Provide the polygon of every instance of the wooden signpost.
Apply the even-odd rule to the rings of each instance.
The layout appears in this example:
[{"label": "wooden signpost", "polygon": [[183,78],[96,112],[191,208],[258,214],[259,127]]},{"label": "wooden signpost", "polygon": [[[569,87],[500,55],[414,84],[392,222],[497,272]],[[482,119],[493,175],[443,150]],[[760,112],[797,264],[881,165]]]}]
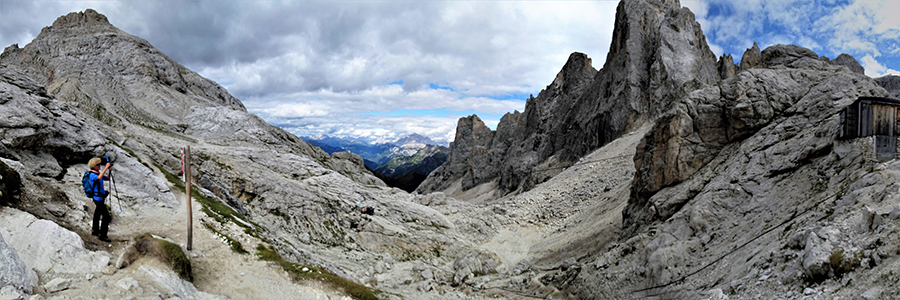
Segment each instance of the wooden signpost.
[{"label": "wooden signpost", "polygon": [[192,248],[192,215],[191,192],[191,162],[190,147],[186,146],[184,149],[183,167],[184,169],[186,192],[187,218],[187,238],[186,249],[191,252]]}]

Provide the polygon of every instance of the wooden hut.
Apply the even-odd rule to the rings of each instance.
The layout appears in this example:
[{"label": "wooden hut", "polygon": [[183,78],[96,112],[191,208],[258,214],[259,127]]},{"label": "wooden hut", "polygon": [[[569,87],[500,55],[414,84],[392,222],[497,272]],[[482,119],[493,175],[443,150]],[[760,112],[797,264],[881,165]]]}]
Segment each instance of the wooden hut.
[{"label": "wooden hut", "polygon": [[840,115],[841,121],[841,127],[839,139],[852,139],[872,136],[874,140],[874,153],[877,160],[889,160],[895,158],[897,151],[897,139],[900,135],[900,99],[870,97],[861,97],[851,105],[845,108]]}]

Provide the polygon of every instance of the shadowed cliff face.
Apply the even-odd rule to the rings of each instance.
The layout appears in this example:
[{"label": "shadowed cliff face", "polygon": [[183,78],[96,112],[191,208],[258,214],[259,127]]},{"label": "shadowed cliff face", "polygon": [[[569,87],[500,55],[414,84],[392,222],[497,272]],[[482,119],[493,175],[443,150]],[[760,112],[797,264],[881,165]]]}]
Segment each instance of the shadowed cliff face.
[{"label": "shadowed cliff face", "polygon": [[[434,172],[417,191],[423,193],[446,189],[459,179],[463,190],[488,182],[497,181],[500,194],[529,189],[551,177],[587,153],[656,118],[668,109],[675,100],[698,88],[715,83],[718,78],[715,56],[709,49],[700,27],[689,10],[681,7],[679,1],[623,1],[618,6],[610,51],[602,69],[598,72],[592,67],[590,58],[580,53],[573,53],[554,81],[536,97],[527,99],[525,112],[508,114],[502,118],[492,141],[475,143],[465,140],[469,135],[459,136],[451,149],[451,155],[444,167]],[[469,132],[468,122],[460,122],[459,131]],[[469,147],[476,145],[485,149],[479,150]]]}]

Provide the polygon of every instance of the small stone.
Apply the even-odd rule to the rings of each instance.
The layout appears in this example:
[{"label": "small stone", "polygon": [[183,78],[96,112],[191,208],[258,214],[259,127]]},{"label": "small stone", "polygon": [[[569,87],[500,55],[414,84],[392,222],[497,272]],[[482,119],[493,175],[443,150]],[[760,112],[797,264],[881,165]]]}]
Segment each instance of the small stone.
[{"label": "small stone", "polygon": [[98,281],[100,282],[95,283],[92,287],[93,290],[102,289],[104,289],[108,287],[108,285],[107,281],[103,280]]},{"label": "small stone", "polygon": [[880,288],[874,287],[876,288],[871,288],[862,294],[858,299],[859,300],[872,300],[881,299],[882,292],[881,288]]},{"label": "small stone", "polygon": [[422,276],[425,280],[431,280],[435,277],[433,277],[433,272],[430,270],[432,269],[427,269],[421,272]]},{"label": "small stone", "polygon": [[303,267],[301,270],[304,272],[308,272],[310,270],[306,267]]},{"label": "small stone", "polygon": [[22,294],[17,289],[10,285],[7,285],[1,288],[0,289],[0,299],[5,300],[19,300],[24,299]]},{"label": "small stone", "polygon": [[49,293],[52,293],[68,289],[71,283],[71,280],[67,279],[60,278],[56,278],[44,285],[45,290]]},{"label": "small stone", "polygon": [[140,294],[141,292],[142,294],[142,289],[139,285],[139,284],[134,278],[130,277],[125,277],[116,282],[116,286],[126,291],[135,291]]},{"label": "small stone", "polygon": [[816,291],[814,289],[810,288],[805,288],[803,292],[804,295],[812,295],[816,293]]}]

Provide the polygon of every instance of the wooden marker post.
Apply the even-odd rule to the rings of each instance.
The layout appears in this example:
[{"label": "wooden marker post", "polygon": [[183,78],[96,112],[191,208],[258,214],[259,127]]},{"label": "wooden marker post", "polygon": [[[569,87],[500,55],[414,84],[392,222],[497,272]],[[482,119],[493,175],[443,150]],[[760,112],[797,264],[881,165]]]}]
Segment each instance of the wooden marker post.
[{"label": "wooden marker post", "polygon": [[185,178],[186,194],[187,216],[187,238],[186,249],[191,252],[192,248],[192,215],[191,192],[191,160],[190,147],[186,146],[184,149],[184,170]]}]

